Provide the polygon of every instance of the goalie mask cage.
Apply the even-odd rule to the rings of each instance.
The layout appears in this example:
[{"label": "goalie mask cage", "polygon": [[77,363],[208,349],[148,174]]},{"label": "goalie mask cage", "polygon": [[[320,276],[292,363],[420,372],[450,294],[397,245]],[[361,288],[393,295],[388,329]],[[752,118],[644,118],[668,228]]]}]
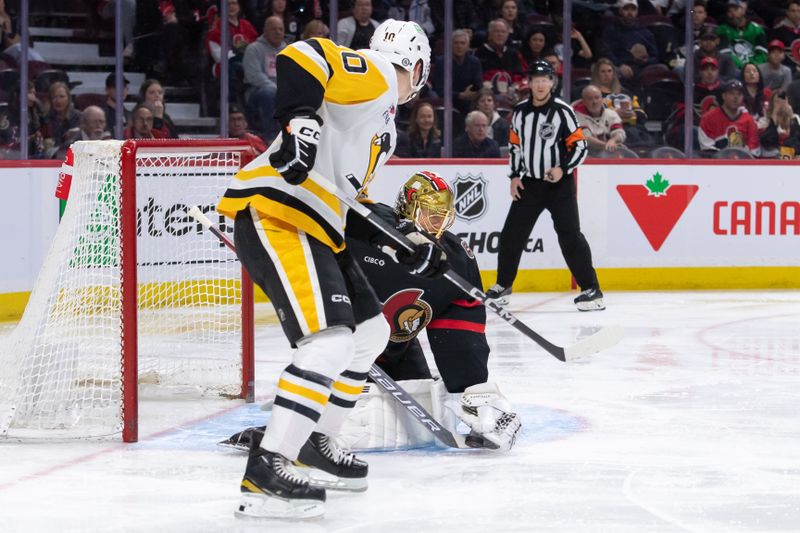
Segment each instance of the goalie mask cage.
[{"label": "goalie mask cage", "polygon": [[[250,159],[250,145],[234,140],[162,141],[157,140],[80,142],[73,144],[74,162],[70,199],[19,326],[0,344],[0,437],[97,437],[122,433],[123,442],[138,441],[138,395],[220,397],[253,399],[253,370],[252,285],[234,254],[186,213],[194,204],[214,219],[216,203],[232,175]],[[219,228],[232,234],[232,226],[220,217]]]}]

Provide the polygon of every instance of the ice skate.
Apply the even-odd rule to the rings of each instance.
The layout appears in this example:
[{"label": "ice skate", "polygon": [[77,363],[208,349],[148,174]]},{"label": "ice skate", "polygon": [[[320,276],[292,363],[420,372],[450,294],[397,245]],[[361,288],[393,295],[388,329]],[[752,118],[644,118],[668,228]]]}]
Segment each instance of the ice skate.
[{"label": "ice skate", "polygon": [[496,284],[486,291],[487,299],[494,302],[499,305],[504,306],[508,305],[512,291],[511,287],[506,288],[498,284]]},{"label": "ice skate", "polygon": [[603,292],[598,288],[591,288],[580,293],[574,300],[576,307],[581,311],[595,311],[604,310],[605,306],[603,300]]},{"label": "ice skate", "polygon": [[313,432],[303,446],[295,463],[309,478],[312,487],[316,487],[334,490],[355,491],[359,492],[367,489],[368,464],[358,458],[353,454],[339,447],[335,440],[321,433]]},{"label": "ice skate", "polygon": [[246,469],[240,488],[242,494],[240,502],[235,514],[241,517],[303,519],[322,516],[324,512],[325,490],[321,488],[310,486],[308,479],[294,469],[290,461],[279,454],[256,448],[255,452],[251,450]]}]

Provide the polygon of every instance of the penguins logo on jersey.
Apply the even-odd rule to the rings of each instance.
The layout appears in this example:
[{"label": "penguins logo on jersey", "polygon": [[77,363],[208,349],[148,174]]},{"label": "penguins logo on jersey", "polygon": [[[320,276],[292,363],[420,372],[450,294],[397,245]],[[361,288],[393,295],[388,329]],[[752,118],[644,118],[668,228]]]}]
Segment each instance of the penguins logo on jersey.
[{"label": "penguins logo on jersey", "polygon": [[388,155],[391,148],[391,135],[389,132],[385,132],[379,136],[377,134],[373,135],[370,145],[370,154],[368,166],[364,176],[364,181],[362,186],[362,190],[366,189],[373,178],[375,172],[382,160],[382,156]]},{"label": "penguins logo on jersey", "polygon": [[394,342],[406,342],[417,336],[421,330],[427,326],[432,317],[432,308],[428,303],[421,299],[424,291],[420,289],[404,289],[393,294],[384,302],[383,312],[392,329],[390,340]]}]

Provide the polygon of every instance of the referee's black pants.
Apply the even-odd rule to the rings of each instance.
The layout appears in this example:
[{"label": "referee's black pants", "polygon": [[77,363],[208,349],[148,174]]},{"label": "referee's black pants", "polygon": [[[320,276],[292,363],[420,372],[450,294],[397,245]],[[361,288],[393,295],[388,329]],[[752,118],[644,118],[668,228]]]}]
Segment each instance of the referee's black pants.
[{"label": "referee's black pants", "polygon": [[504,287],[511,287],[517,274],[522,253],[537,219],[545,209],[550,212],[561,250],[568,267],[581,289],[599,288],[597,277],[592,264],[591,252],[588,242],[580,230],[579,216],[574,177],[570,174],[554,184],[540,180],[526,177],[522,179],[523,189],[519,200],[513,201],[502,230],[499,243],[497,283]]}]

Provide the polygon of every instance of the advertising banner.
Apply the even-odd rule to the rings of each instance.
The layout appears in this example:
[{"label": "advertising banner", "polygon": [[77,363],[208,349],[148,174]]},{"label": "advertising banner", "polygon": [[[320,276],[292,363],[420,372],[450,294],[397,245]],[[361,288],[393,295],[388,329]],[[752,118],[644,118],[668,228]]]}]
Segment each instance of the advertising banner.
[{"label": "advertising banner", "polygon": [[[710,269],[724,267],[782,269],[782,280],[798,278],[791,273],[800,265],[800,178],[797,166],[756,162],[700,162],[691,165],[642,160],[641,164],[593,162],[580,166],[577,190],[582,229],[591,246],[594,264],[609,280],[614,270],[639,269],[637,276],[649,269]],[[387,165],[369,187],[370,198],[393,205],[399,188],[418,169],[440,173],[451,185],[455,194],[456,221],[453,230],[473,248],[482,270],[496,270],[500,232],[511,202],[505,160],[394,160]],[[0,183],[0,192],[7,200],[7,217],[12,223],[0,236],[7,257],[0,265],[0,293],[30,291],[58,224],[58,206],[53,194],[58,175],[58,163],[49,166],[23,166],[5,169]],[[214,201],[187,175],[184,182],[165,190],[156,182],[142,185],[139,200],[139,230],[153,246],[143,246],[141,261],[155,265],[163,262],[162,254],[187,238],[206,238],[185,213],[184,206],[197,202],[211,215]],[[543,212],[531,234],[519,268],[523,271],[566,271],[549,213]],[[217,262],[199,255],[184,258],[195,263]],[[224,219],[213,217],[227,233],[232,229]],[[753,286],[761,271],[741,286]],[[715,286],[701,281],[691,287]]]}]

